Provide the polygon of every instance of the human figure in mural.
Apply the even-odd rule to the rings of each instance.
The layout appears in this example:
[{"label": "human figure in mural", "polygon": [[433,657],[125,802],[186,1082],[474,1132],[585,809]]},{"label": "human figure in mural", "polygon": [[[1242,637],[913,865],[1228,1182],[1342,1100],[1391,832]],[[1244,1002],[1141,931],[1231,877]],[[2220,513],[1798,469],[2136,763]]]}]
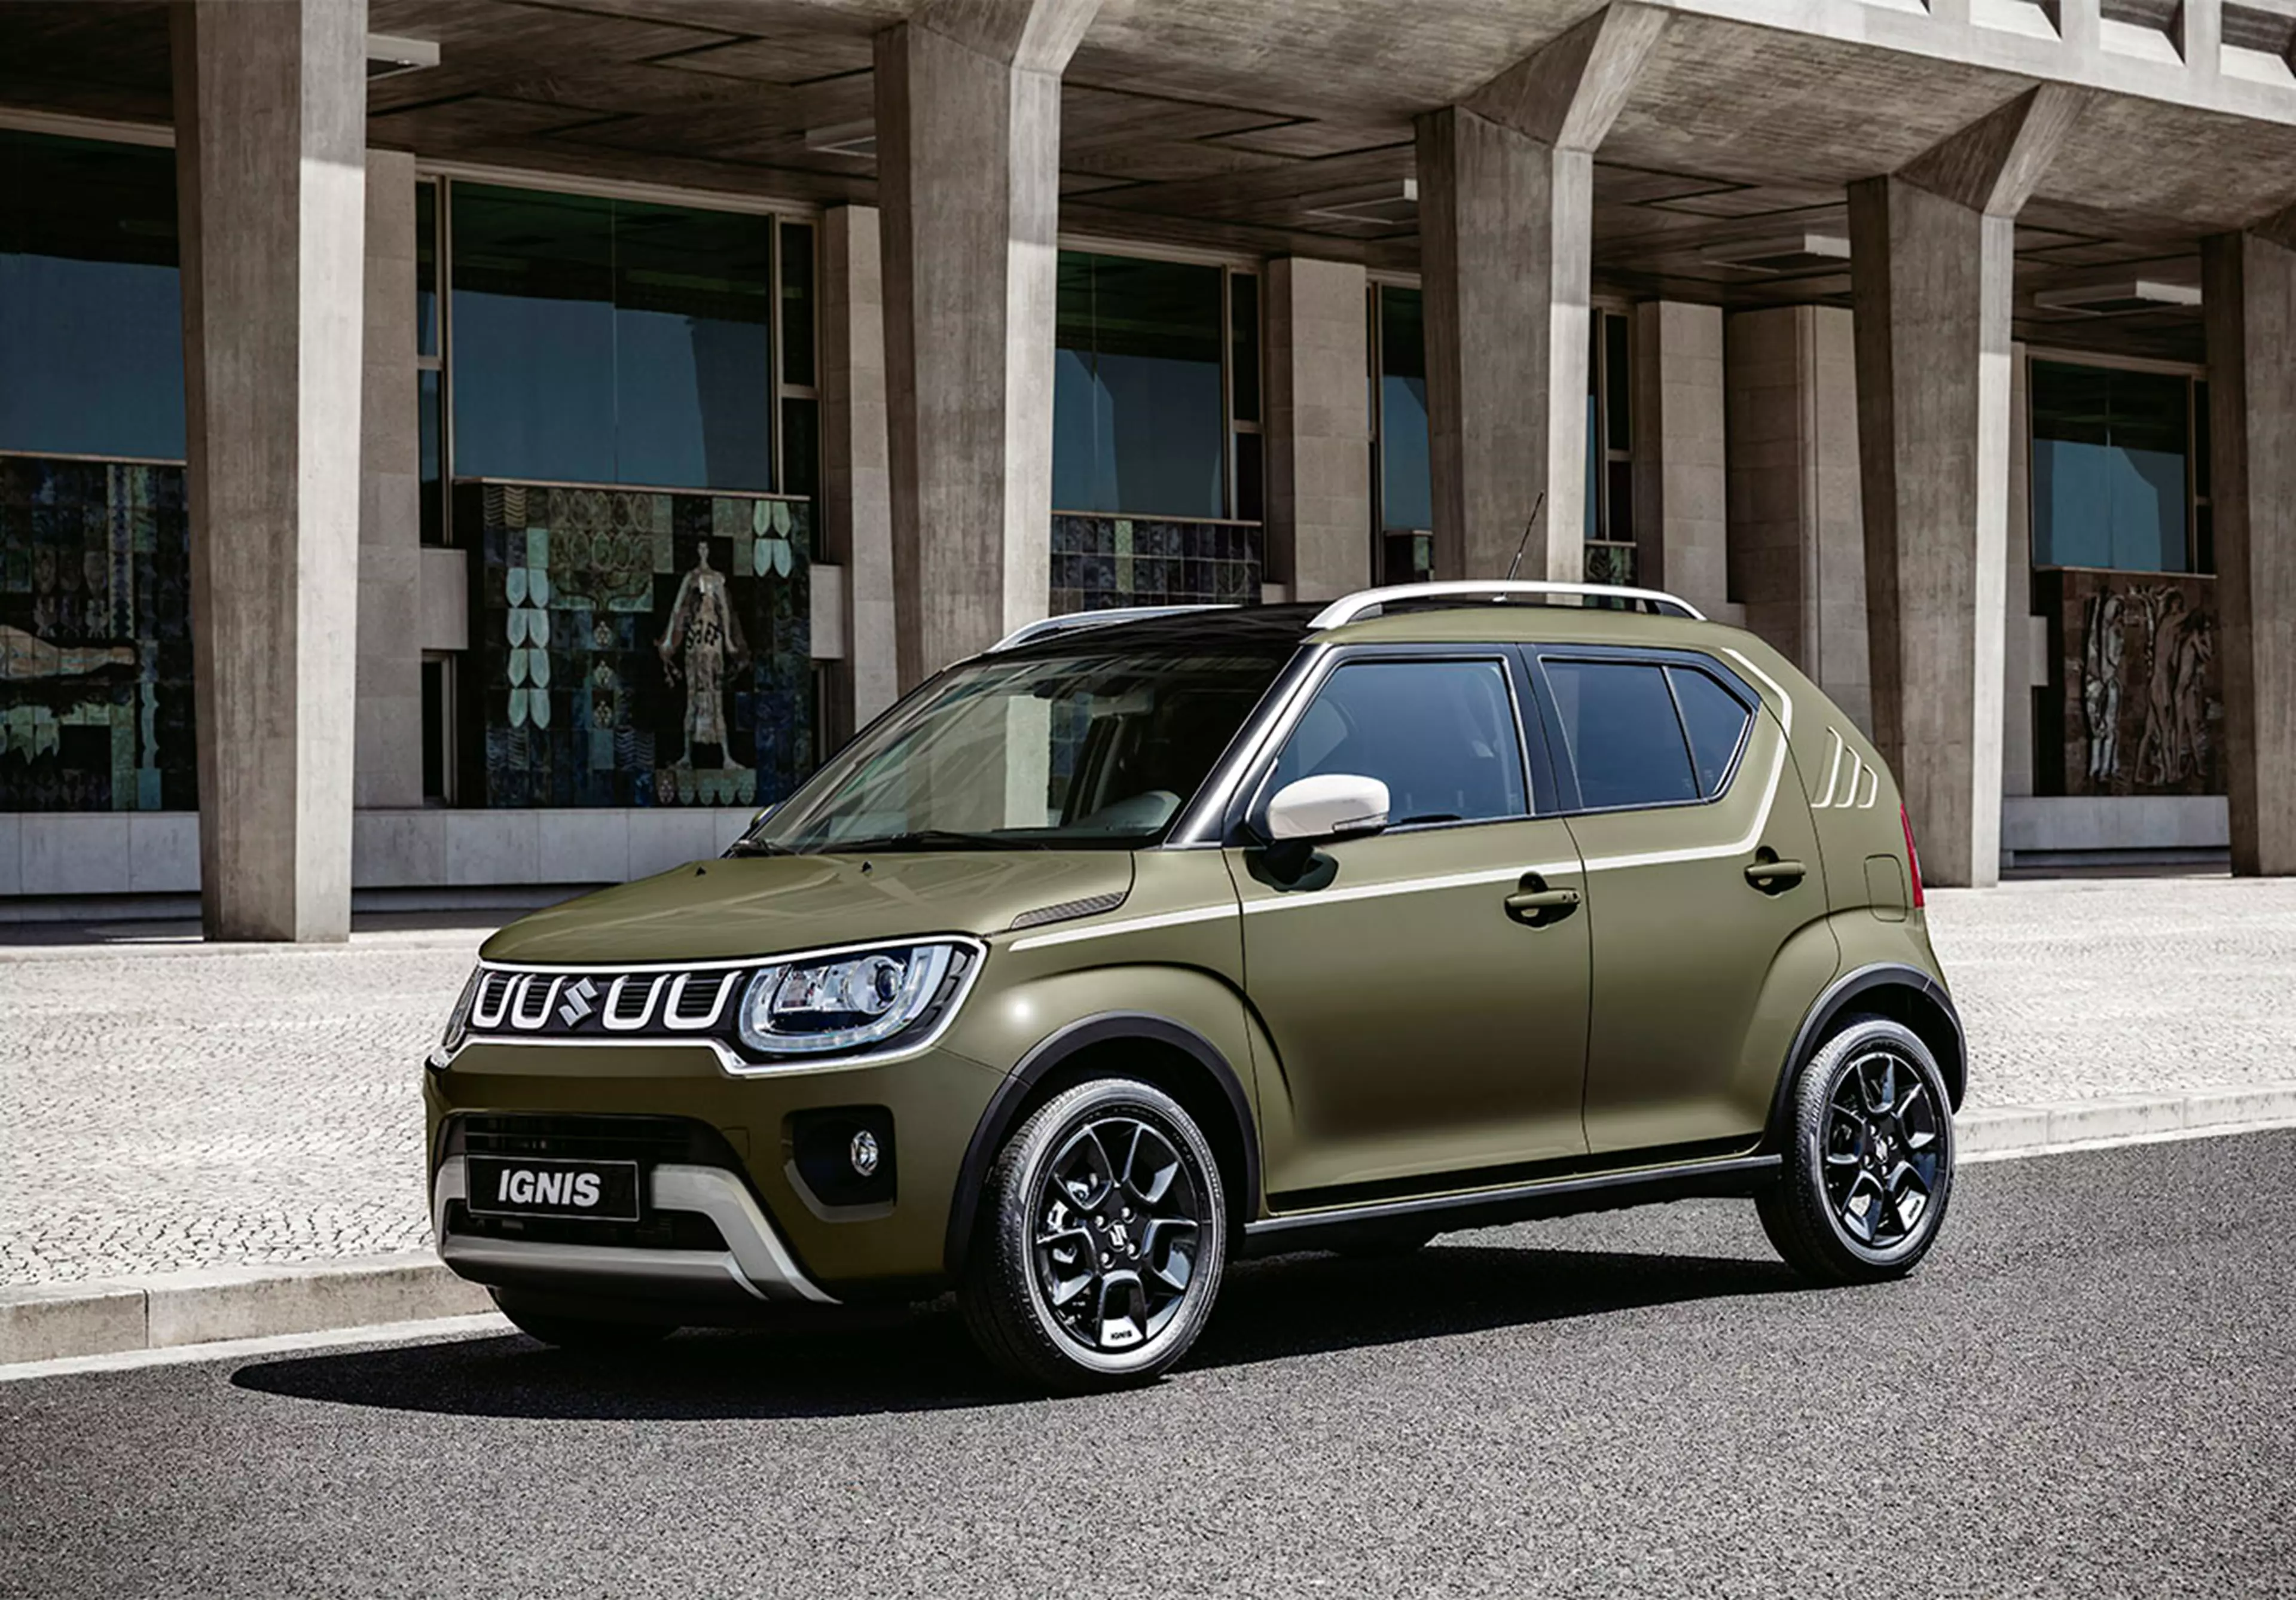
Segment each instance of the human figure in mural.
[{"label": "human figure in mural", "polygon": [[2208,671],[2213,656],[2213,619],[2203,611],[2188,613],[2179,632],[2175,652],[2174,717],[2173,730],[2177,748],[2182,753],[2185,770],[2195,775],[2206,775],[2206,710]]},{"label": "human figure in mural", "polygon": [[2176,702],[2177,644],[2185,620],[2185,598],[2179,589],[2160,587],[2140,591],[2136,597],[2142,610],[2146,638],[2145,711],[2135,767],[2135,781],[2143,785],[2163,786],[2174,784],[2182,775],[2185,760],[2178,742]]},{"label": "human figure in mural", "polygon": [[2120,677],[2125,642],[2122,628],[2123,603],[2119,595],[2108,592],[2094,596],[2089,604],[2082,672],[2082,702],[2088,736],[2087,777],[2092,784],[2101,787],[2109,785],[2119,765],[2118,735],[2121,697]]},{"label": "human figure in mural", "polygon": [[684,749],[679,766],[693,767],[696,746],[715,747],[719,766],[729,765],[724,693],[729,667],[736,670],[747,659],[747,650],[724,576],[711,566],[708,538],[696,539],[696,563],[681,580],[658,652],[671,685],[685,685],[685,702],[682,722]]}]

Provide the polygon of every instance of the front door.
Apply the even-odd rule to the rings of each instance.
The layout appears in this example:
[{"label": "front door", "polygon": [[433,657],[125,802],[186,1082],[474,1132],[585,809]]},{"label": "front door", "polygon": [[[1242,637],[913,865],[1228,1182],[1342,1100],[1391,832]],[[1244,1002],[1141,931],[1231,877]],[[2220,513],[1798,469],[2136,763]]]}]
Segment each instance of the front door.
[{"label": "front door", "polygon": [[1781,718],[1726,661],[1686,652],[1641,657],[1629,652],[1541,653],[1546,704],[1573,810],[1570,825],[1591,884],[1594,977],[1586,1106],[1588,1146],[1595,1153],[1751,1142],[1763,1129],[1781,1063],[1758,1054],[1748,1038],[1763,1005],[1804,1005],[1831,981],[1838,963],[1815,829]]},{"label": "front door", "polygon": [[1259,1071],[1267,1186],[1278,1210],[1398,1189],[1444,1187],[1436,1176],[1579,1154],[1590,943],[1585,908],[1509,908],[1510,896],[1581,888],[1579,865],[1565,823],[1537,812],[1523,733],[1514,664],[1506,651],[1480,656],[1348,652],[1331,668],[1254,790],[1256,805],[1299,777],[1341,772],[1380,779],[1390,788],[1390,827],[1381,835],[1329,844],[1296,876],[1280,877],[1264,849],[1235,847],[1227,853],[1242,898],[1246,986],[1278,1059]]}]

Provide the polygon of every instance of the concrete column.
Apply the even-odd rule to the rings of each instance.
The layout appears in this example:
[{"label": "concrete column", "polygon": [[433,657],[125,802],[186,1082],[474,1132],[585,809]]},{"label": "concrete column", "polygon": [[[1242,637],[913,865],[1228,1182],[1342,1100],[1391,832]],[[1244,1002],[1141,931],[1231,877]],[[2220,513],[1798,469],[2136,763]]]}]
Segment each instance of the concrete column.
[{"label": "concrete column", "polygon": [[904,687],[1047,611],[1049,601],[1051,457],[1061,75],[1099,0],[1013,0],[998,7],[952,3],[932,6],[876,37],[875,70],[893,541],[898,627],[898,679]]},{"label": "concrete column", "polygon": [[2081,108],[2076,91],[2044,85],[1933,148],[1898,174],[1861,181],[1849,188],[1859,423],[1874,695],[1874,738],[1904,789],[1929,878],[1941,885],[1989,885],[1998,879],[2003,758],[2004,629],[2014,217]]},{"label": "concrete column", "polygon": [[203,920],[210,939],[340,940],[348,928],[359,547],[364,235],[365,217],[365,0],[254,6],[201,0],[175,8],[171,25],[182,255]]},{"label": "concrete column", "polygon": [[407,153],[371,150],[367,155],[358,562],[355,800],[359,808],[414,808],[422,803],[420,439],[416,387],[414,158]]},{"label": "concrete column", "polygon": [[1667,21],[1661,11],[1615,3],[1491,80],[1461,103],[1420,116],[1416,135],[1429,389],[1434,566],[1438,578],[1505,575],[1535,505],[1545,493],[1539,529],[1519,576],[1578,581],[1582,578],[1593,153],[1622,108],[1634,78]]},{"label": "concrete column", "polygon": [[1369,586],[1372,580],[1373,516],[1366,388],[1370,365],[1366,275],[1362,266],[1299,258],[1278,258],[1267,266],[1264,332],[1267,392],[1265,412],[1268,581],[1285,585],[1292,600],[1331,599]]},{"label": "concrete column", "polygon": [[1634,466],[1633,526],[1641,582],[1681,595],[1712,618],[1729,618],[1724,316],[1719,308],[1652,300],[1635,308],[1631,398]]},{"label": "concrete column", "polygon": [[2203,244],[2204,298],[2210,383],[2211,490],[2220,622],[2232,857],[2236,874],[2296,875],[2296,451],[2290,447],[2296,435],[2296,212],[2261,231],[2214,237]]},{"label": "concrete column", "polygon": [[1795,661],[1870,736],[1872,698],[1856,407],[1852,315],[1835,307],[1796,306],[1732,314],[1726,324],[1728,463],[1729,593],[1742,607],[1744,624]]},{"label": "concrete column", "polygon": [[865,726],[898,697],[890,470],[887,431],[887,388],[880,218],[874,207],[843,206],[829,209],[823,217],[824,277],[822,291],[823,500],[826,558],[845,570],[845,659],[840,677],[845,702],[840,709],[846,734]]},{"label": "concrete column", "polygon": [[2030,797],[2034,792],[2034,691],[2048,684],[2046,621],[2031,611],[2030,422],[2024,345],[2012,343],[2010,453],[2005,570],[2004,797]]}]

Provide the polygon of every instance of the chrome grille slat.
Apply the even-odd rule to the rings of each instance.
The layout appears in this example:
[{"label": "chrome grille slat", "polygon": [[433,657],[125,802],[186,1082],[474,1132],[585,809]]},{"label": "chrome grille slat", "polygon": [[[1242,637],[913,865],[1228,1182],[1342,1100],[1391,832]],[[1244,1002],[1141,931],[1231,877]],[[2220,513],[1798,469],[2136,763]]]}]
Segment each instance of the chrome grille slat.
[{"label": "chrome grille slat", "polygon": [[674,1038],[718,1032],[730,1025],[735,1002],[754,972],[777,964],[764,960],[751,964],[708,964],[691,969],[652,967],[639,970],[490,967],[482,969],[470,1013],[469,1030],[475,1036],[573,1039],[639,1036]]}]

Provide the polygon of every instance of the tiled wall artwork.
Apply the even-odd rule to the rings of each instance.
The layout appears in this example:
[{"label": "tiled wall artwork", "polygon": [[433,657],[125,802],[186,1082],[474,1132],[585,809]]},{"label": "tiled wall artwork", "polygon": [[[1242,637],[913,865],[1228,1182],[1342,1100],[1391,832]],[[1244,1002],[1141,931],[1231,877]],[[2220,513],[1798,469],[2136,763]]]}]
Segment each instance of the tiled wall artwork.
[{"label": "tiled wall artwork", "polygon": [[1255,525],[1063,513],[1053,517],[1051,608],[1052,614],[1139,605],[1199,603],[1259,603],[1263,571],[1263,530]]},{"label": "tiled wall artwork", "polygon": [[0,456],[0,811],[191,810],[196,808],[187,521],[183,467]]},{"label": "tiled wall artwork", "polygon": [[456,527],[480,530],[473,658],[484,748],[482,804],[493,807],[758,806],[783,798],[810,768],[813,756],[809,593],[810,505],[787,499],[468,481],[457,485]]}]

